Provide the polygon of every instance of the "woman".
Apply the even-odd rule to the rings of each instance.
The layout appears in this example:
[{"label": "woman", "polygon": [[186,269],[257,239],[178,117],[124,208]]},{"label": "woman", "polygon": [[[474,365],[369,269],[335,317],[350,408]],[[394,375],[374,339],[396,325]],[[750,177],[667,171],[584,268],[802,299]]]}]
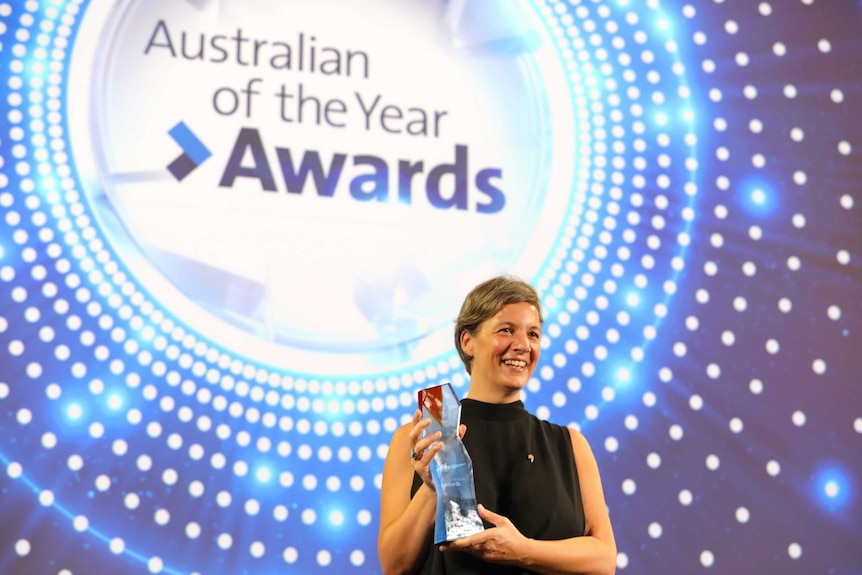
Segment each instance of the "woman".
[{"label": "woman", "polygon": [[473,462],[478,509],[486,528],[483,532],[437,546],[432,542],[437,492],[428,466],[441,446],[439,434],[421,437],[430,420],[420,420],[421,411],[415,411],[412,422],[400,427],[393,435],[383,472],[378,550],[381,566],[385,575],[416,574],[614,574],[616,547],[595,458],[585,438],[577,431],[540,420],[526,411],[519,395],[534,372],[539,357],[542,319],[539,299],[533,287],[513,277],[496,277],[475,287],[464,301],[455,328],[455,345],[471,379],[461,410],[461,435]]}]

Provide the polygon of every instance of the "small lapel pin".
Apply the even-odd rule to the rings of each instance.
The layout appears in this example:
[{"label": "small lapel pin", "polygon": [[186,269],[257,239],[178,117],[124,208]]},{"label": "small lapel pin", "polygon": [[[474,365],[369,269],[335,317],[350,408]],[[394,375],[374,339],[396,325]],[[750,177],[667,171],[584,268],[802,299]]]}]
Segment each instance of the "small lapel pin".
[{"label": "small lapel pin", "polygon": [[530,462],[533,463],[534,461],[534,455],[532,454],[528,454],[528,456],[527,456]]}]

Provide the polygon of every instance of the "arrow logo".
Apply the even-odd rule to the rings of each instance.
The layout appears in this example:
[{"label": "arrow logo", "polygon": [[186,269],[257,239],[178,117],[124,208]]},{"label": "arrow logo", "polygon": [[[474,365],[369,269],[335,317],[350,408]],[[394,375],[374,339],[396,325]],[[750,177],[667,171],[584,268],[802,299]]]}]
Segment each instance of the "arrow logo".
[{"label": "arrow logo", "polygon": [[210,151],[186,125],[182,120],[169,131],[169,135],[180,147],[184,152],[172,162],[167,167],[171,174],[179,181],[183,180],[188,174],[199,166],[212,155]]}]

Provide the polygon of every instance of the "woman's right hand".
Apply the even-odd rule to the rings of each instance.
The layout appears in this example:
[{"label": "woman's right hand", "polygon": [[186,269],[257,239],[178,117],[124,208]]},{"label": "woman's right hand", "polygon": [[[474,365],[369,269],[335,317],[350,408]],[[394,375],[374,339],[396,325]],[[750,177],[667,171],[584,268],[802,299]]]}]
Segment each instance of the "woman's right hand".
[{"label": "woman's right hand", "polygon": [[429,488],[435,489],[430,469],[430,464],[436,454],[442,449],[443,444],[440,440],[443,434],[439,431],[426,437],[421,436],[431,423],[431,418],[421,419],[422,412],[418,408],[413,415],[414,425],[409,434],[409,442],[411,446],[411,463],[415,471]]}]

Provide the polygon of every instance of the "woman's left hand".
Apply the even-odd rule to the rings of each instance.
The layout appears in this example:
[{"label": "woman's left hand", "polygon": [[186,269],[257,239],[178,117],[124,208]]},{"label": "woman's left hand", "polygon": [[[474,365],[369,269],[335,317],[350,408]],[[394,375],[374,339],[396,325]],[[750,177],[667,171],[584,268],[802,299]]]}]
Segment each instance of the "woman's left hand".
[{"label": "woman's left hand", "polygon": [[480,504],[478,510],[480,517],[495,526],[478,533],[450,542],[443,543],[440,547],[441,551],[457,550],[471,554],[487,562],[502,564],[519,564],[523,556],[522,550],[526,539],[508,518],[490,511]]}]

